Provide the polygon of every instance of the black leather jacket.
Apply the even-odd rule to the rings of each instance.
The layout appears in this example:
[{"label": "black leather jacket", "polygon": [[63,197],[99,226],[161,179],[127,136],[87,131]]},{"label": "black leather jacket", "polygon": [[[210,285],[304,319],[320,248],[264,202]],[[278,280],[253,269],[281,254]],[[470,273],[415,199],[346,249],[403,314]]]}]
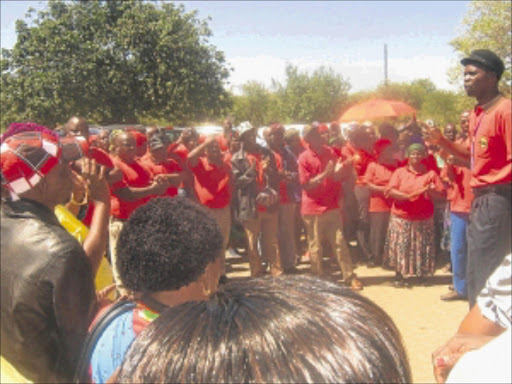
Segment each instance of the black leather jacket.
[{"label": "black leather jacket", "polygon": [[92,269],[82,247],[59,223],[54,213],[45,206],[33,201],[23,199],[15,202],[2,202],[1,215],[1,354],[28,379],[38,382],[71,382],[81,347],[84,340],[95,309],[95,295]]},{"label": "black leather jacket", "polygon": [[[235,216],[240,221],[256,219],[257,215],[257,209],[256,198],[262,187],[258,185],[257,174],[251,167],[244,147],[234,154],[232,158],[232,169],[235,187],[235,195],[233,201]],[[257,152],[261,153],[264,158],[266,157],[270,158],[270,165],[266,177],[265,183],[267,187],[272,188],[275,192],[279,191],[279,180],[274,155],[269,149],[258,145]],[[276,212],[278,207],[278,203],[266,208],[268,212]]]}]

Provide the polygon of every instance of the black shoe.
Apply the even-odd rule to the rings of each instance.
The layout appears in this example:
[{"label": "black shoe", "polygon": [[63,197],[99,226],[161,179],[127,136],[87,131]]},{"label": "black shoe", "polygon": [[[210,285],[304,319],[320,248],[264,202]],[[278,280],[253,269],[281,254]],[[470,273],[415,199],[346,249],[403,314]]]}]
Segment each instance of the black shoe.
[{"label": "black shoe", "polygon": [[226,284],[228,281],[228,277],[226,275],[222,275],[221,277],[220,275],[219,281],[219,285],[222,284]]},{"label": "black shoe", "polygon": [[451,301],[462,300],[466,300],[466,298],[462,295],[455,291],[451,291],[441,296],[440,299],[444,301]]}]

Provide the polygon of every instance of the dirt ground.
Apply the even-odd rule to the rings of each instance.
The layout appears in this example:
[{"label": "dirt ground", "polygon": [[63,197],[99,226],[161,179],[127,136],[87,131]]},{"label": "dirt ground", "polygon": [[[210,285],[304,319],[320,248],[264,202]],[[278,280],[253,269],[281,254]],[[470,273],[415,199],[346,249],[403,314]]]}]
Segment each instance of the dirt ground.
[{"label": "dirt ground", "polygon": [[[430,383],[435,382],[432,371],[431,358],[431,353],[454,334],[460,322],[469,309],[467,301],[444,302],[440,300],[440,296],[448,291],[448,286],[451,282],[451,275],[440,269],[423,284],[413,284],[406,288],[397,288],[393,286],[393,272],[378,267],[369,269],[363,263],[356,266],[355,271],[365,287],[361,294],[367,297],[383,308],[393,319],[401,333],[406,347],[411,367],[414,383]],[[228,278],[241,278],[249,276],[249,267],[245,256],[227,256],[227,262]],[[309,263],[303,263],[298,266],[300,273],[309,273]],[[339,271],[331,266],[330,273],[334,276],[339,276]],[[333,265],[326,259],[326,266]]]}]

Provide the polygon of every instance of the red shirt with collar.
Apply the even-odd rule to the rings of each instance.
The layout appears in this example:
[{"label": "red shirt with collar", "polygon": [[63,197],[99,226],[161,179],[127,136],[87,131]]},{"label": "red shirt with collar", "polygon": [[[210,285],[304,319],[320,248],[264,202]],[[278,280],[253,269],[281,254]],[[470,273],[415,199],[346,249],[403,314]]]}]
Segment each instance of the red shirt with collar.
[{"label": "red shirt with collar", "polygon": [[127,220],[131,214],[135,209],[149,201],[151,197],[147,197],[132,201],[125,201],[115,195],[115,191],[119,189],[129,187],[142,188],[150,186],[152,182],[151,174],[137,161],[130,164],[126,163],[117,157],[112,157],[112,160],[115,166],[121,170],[123,174],[123,178],[121,181],[114,183],[111,187],[111,215],[116,218],[123,220]]},{"label": "red shirt with collar", "polygon": [[364,176],[366,169],[370,163],[376,160],[373,154],[371,154],[361,149],[356,148],[348,141],[345,146],[342,148],[341,153],[345,158],[353,158],[353,167],[355,171],[357,177],[356,181],[356,185],[364,185]]},{"label": "red shirt with collar", "polygon": [[[470,184],[471,178],[471,171],[466,167],[452,166],[448,165],[443,168],[440,175],[446,180],[448,180],[447,195],[447,200],[450,201],[450,208],[451,212],[464,213],[470,213],[472,201],[474,197]],[[454,176],[453,181],[447,179],[448,167],[452,167]]]},{"label": "red shirt with collar", "polygon": [[[397,168],[397,166],[389,165],[385,165],[375,162],[371,162],[367,168],[363,179],[365,183],[370,183],[379,186],[387,186],[393,173]],[[369,212],[390,212],[392,204],[392,198],[386,198],[382,193],[376,192],[372,192],[369,205]]]},{"label": "red shirt with collar", "polygon": [[486,109],[481,106],[475,107],[470,116],[469,123],[469,134],[472,145],[474,149],[472,156],[473,161],[471,187],[476,188],[499,184],[510,184],[512,181],[512,137],[511,133],[512,119],[512,106],[511,99],[502,98],[493,105]]},{"label": "red shirt with collar", "polygon": [[227,164],[223,163],[219,165],[209,163],[207,158],[203,156],[199,158],[196,166],[190,168],[194,174],[194,182],[196,194],[200,203],[210,208],[216,208],[218,209],[226,207],[230,203],[231,197],[230,182],[230,168]]},{"label": "red shirt with collar", "polygon": [[168,149],[168,157],[178,157],[180,158],[182,162],[186,162],[188,155],[189,152],[187,148],[184,144],[178,144],[174,142],[174,143],[169,144]]},{"label": "red shirt with collar", "polygon": [[[424,173],[417,173],[409,169],[409,165],[397,169],[393,174],[388,184],[388,189],[395,189],[403,193],[410,194],[432,183],[436,191],[440,192],[444,191],[444,187],[438,174],[432,170],[428,170]],[[394,200],[391,213],[399,217],[413,221],[418,220],[425,220],[433,216],[434,210],[433,202],[426,192],[413,200]]]},{"label": "red shirt with collar", "polygon": [[[150,153],[148,152],[140,159],[140,164],[150,173],[152,178],[158,175],[164,174],[172,174],[182,172],[183,168],[179,165],[177,161],[168,158],[164,163],[160,164],[155,163]],[[178,191],[178,186],[170,186],[165,192],[164,196],[173,197],[177,195]]]},{"label": "red shirt with collar", "polygon": [[[337,181],[330,177],[323,179],[319,185],[309,190],[302,189],[301,215],[320,215],[329,210],[340,208],[338,202],[341,191],[341,182]],[[309,148],[302,153],[298,158],[299,180],[301,185],[305,185],[312,179],[324,171],[329,161],[335,162],[339,159],[330,148],[326,146],[322,146],[321,152],[316,152]]]}]

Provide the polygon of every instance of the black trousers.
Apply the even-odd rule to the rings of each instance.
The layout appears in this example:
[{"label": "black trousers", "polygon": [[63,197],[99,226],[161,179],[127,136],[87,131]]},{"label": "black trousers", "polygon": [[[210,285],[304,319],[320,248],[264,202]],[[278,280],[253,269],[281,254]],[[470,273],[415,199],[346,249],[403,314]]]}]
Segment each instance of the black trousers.
[{"label": "black trousers", "polygon": [[511,193],[503,190],[499,192],[492,191],[483,193],[475,189],[475,198],[472,204],[469,225],[467,230],[468,256],[466,273],[469,304],[471,308],[476,303],[476,298],[485,285],[487,279],[501,263],[505,256],[511,252]]},{"label": "black trousers", "polygon": [[354,188],[354,192],[357,203],[358,211],[358,217],[356,234],[359,247],[362,252],[364,259],[369,260],[371,259],[371,252],[369,244],[370,225],[369,220],[369,204],[371,193],[368,187],[361,185],[356,185]]},{"label": "black trousers", "polygon": [[380,265],[382,264],[382,256],[386,239],[390,216],[390,212],[369,212],[369,218],[370,226],[369,243],[371,254],[371,259],[375,264]]}]

